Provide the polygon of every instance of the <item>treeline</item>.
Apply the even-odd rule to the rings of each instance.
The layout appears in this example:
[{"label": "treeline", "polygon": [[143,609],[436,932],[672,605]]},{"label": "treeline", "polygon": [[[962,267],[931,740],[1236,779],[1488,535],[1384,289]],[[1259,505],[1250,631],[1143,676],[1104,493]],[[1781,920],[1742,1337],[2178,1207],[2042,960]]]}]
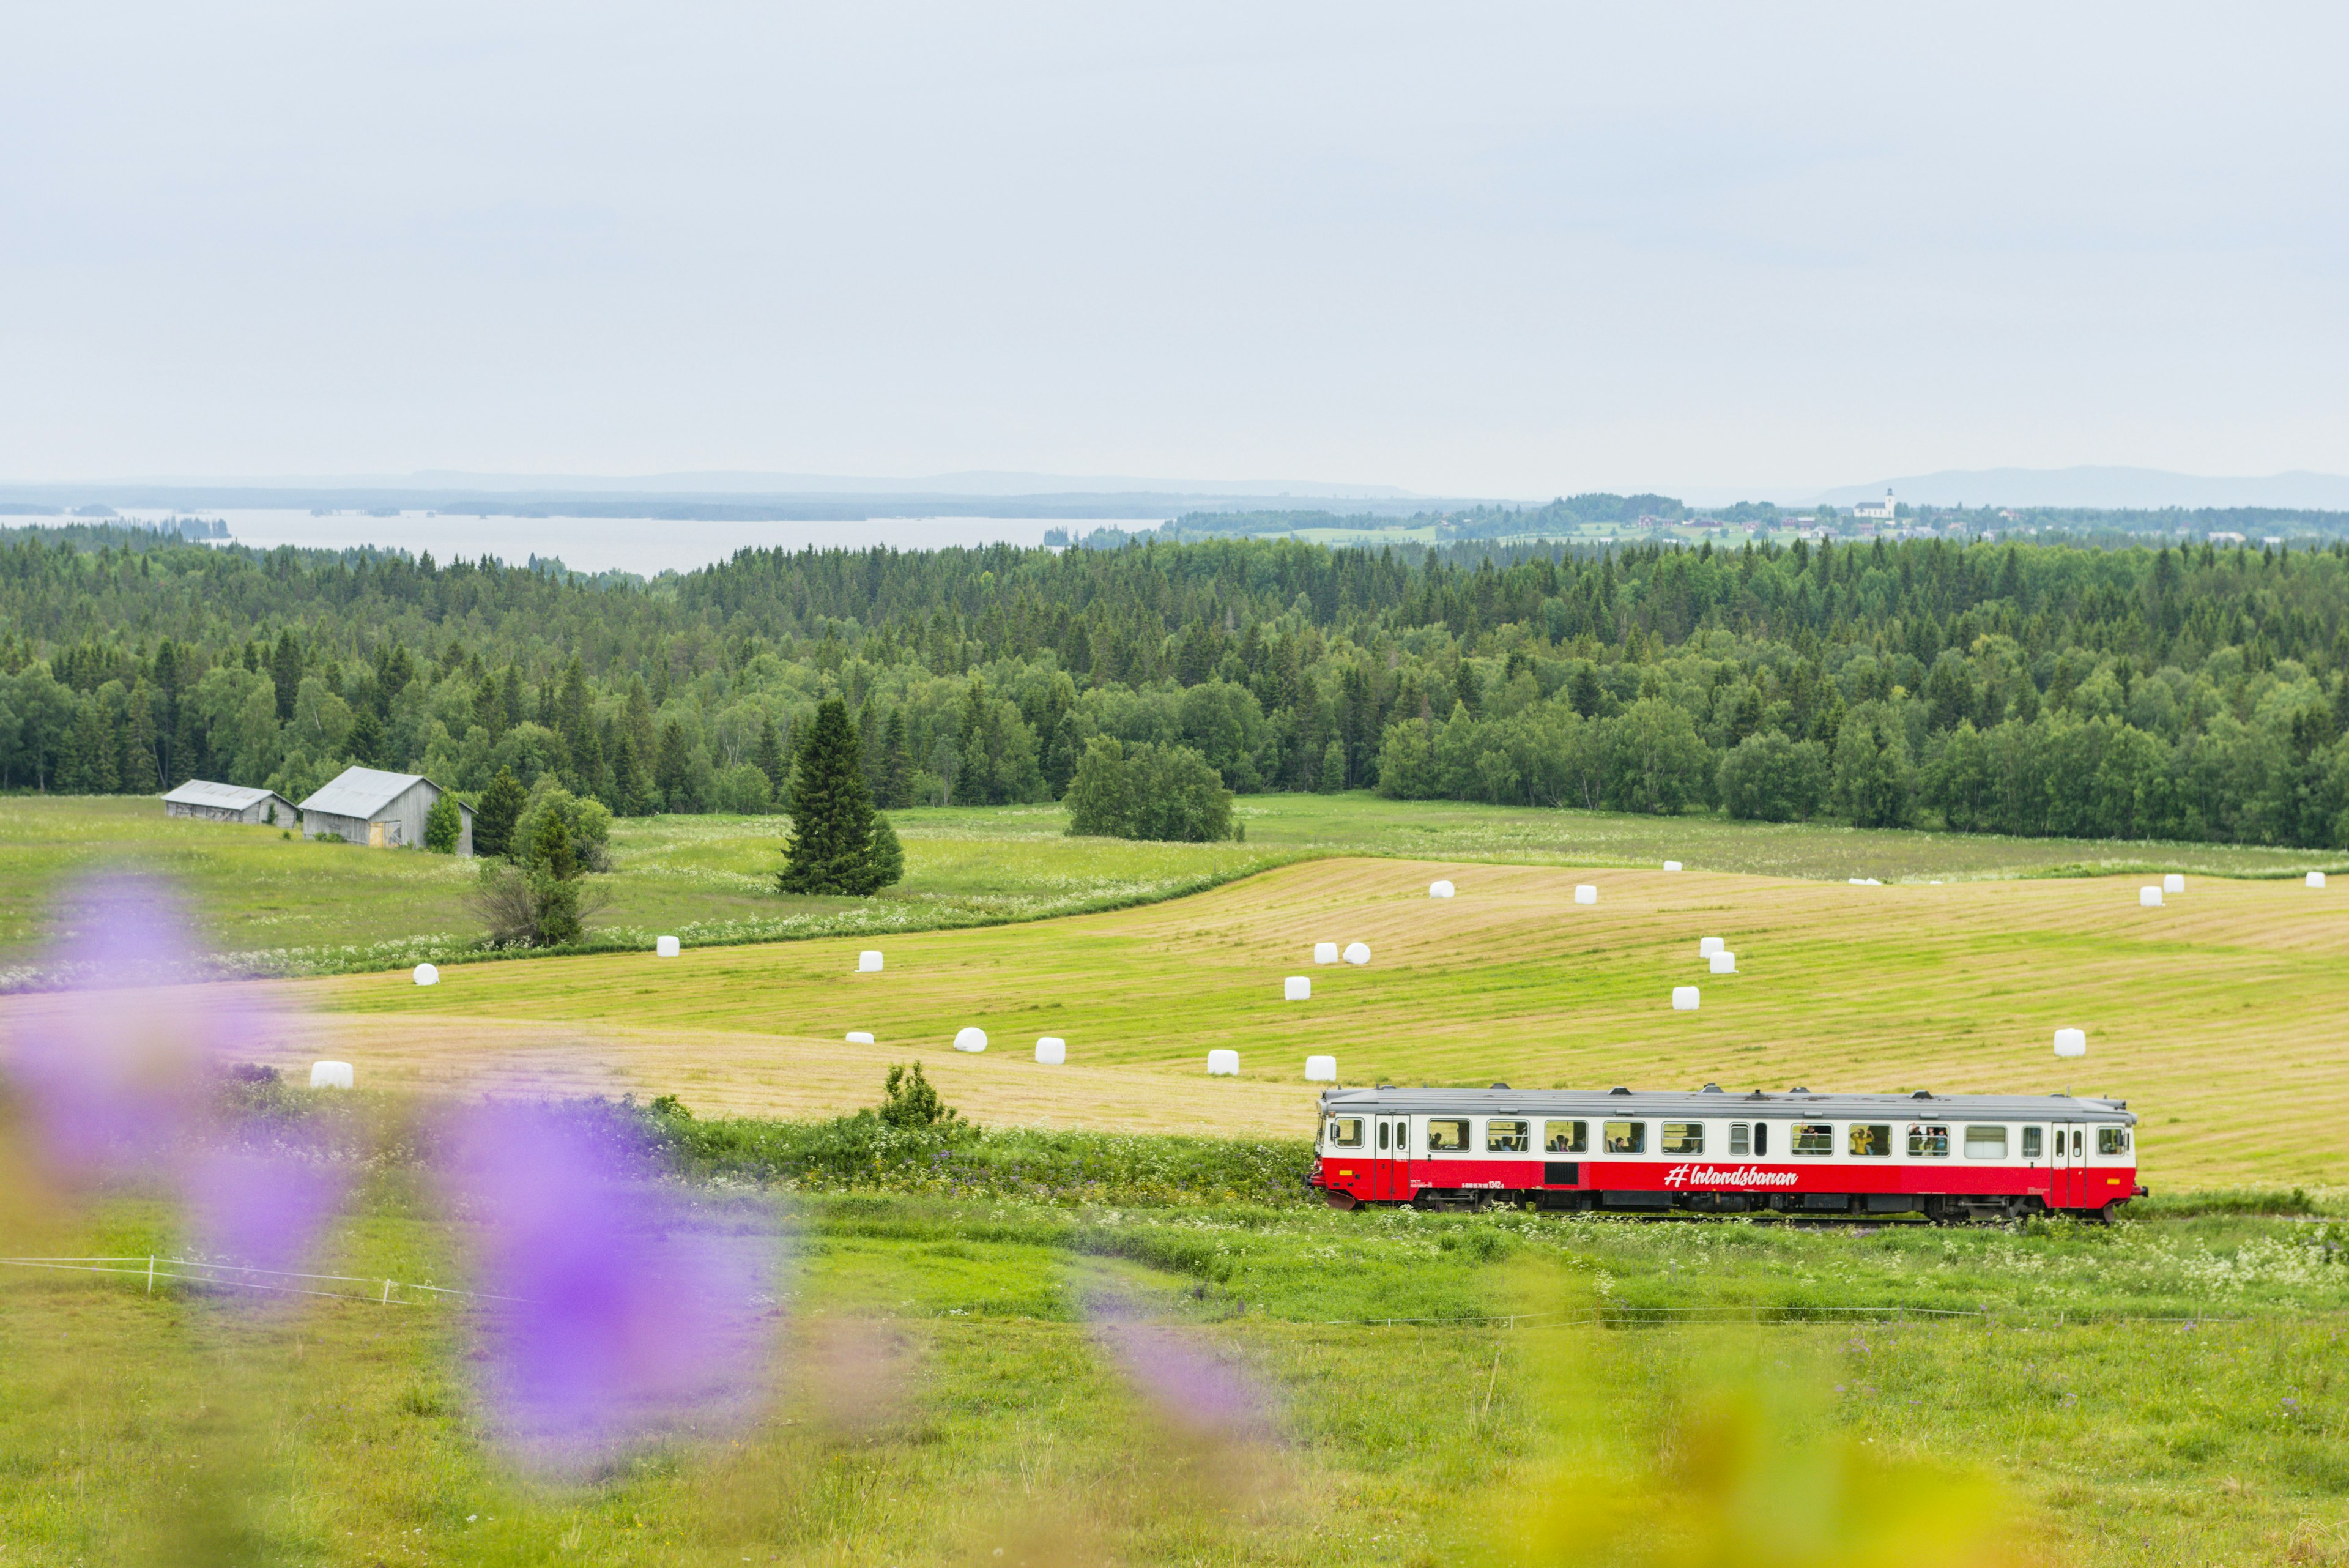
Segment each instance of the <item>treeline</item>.
[{"label": "treeline", "polygon": [[351,761],[417,772],[477,792],[503,767],[527,786],[546,774],[620,813],[771,809],[797,731],[826,696],[847,702],[877,805],[1009,803],[1061,797],[1092,740],[1195,751],[1232,791],[1376,789],[1399,795],[1931,824],[2023,833],[2183,836],[2316,845],[2349,843],[2349,553],[2323,550],[2069,547],[1936,541],[1753,550],[1460,546],[1333,550],[1290,541],[1141,542],[1121,550],[746,551],[724,565],[654,584],[428,556],[194,546],[148,534],[0,535],[0,783],[26,789],[150,792],[192,775],[272,785],[297,798]]}]

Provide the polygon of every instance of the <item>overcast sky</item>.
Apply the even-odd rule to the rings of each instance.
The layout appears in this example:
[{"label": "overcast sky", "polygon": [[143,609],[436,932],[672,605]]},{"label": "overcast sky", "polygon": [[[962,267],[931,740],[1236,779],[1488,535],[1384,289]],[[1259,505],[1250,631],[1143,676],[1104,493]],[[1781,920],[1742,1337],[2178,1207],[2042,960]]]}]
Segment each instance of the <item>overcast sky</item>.
[{"label": "overcast sky", "polygon": [[2348,12],[2338,6],[1279,5],[17,5],[0,31],[0,478],[475,471],[626,474],[705,468],[905,475],[968,469],[1380,483],[1441,493],[1543,495],[1588,488],[1798,490],[1945,467],[2133,463],[2219,474],[2349,468]]}]

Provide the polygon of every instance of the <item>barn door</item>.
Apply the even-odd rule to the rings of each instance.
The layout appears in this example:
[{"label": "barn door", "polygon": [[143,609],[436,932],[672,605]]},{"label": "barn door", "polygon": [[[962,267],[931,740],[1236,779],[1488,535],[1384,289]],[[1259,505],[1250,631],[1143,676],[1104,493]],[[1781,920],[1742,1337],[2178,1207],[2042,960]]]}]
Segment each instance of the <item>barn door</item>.
[{"label": "barn door", "polygon": [[379,821],[373,821],[368,824],[368,843],[371,847],[386,847],[386,823]]}]

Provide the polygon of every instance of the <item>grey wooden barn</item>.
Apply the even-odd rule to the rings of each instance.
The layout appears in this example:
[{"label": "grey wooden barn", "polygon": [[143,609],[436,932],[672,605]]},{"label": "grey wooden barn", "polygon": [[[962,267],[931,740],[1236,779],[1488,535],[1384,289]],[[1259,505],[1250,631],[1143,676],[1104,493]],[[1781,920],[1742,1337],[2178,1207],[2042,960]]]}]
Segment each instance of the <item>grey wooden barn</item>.
[{"label": "grey wooden barn", "polygon": [[[424,845],[427,814],[444,791],[425,777],[353,766],[301,803],[304,835],[309,838],[336,835],[349,842],[379,847]],[[460,801],[460,824],[457,854],[472,855],[473,812]]]},{"label": "grey wooden barn", "polygon": [[162,796],[167,816],[192,818],[215,822],[292,826],[297,819],[296,808],[282,795],[269,789],[191,779]]}]

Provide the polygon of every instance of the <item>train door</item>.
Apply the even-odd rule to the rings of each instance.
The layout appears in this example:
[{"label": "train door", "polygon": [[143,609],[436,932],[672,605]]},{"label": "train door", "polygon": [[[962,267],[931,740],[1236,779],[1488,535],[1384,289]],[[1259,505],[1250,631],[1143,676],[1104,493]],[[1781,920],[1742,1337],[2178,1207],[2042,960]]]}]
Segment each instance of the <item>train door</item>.
[{"label": "train door", "polygon": [[1377,1118],[1371,1195],[1374,1200],[1406,1201],[1413,1196],[1409,1179],[1410,1119],[1401,1116],[1381,1116]]},{"label": "train door", "polygon": [[2062,1210],[2076,1209],[2084,1205],[2082,1171],[2084,1143],[2079,1124],[2056,1123],[2052,1129],[2050,1207]]}]

